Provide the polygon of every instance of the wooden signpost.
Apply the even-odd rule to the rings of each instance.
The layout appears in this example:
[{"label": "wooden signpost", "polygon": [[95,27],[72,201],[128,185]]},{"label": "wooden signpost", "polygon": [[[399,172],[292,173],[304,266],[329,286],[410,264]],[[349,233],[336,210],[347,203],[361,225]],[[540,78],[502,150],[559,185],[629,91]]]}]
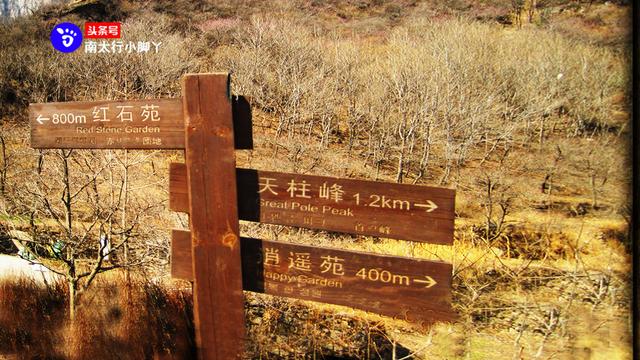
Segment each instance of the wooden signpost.
[{"label": "wooden signpost", "polygon": [[234,149],[252,147],[250,108],[243,98],[230,99],[229,74],[187,74],[183,79],[183,98],[173,99],[30,104],[31,140],[33,148],[155,149],[185,149],[186,164],[170,164],[170,209],[190,213],[190,231],[174,230],[172,236],[172,276],[193,282],[194,316],[199,359],[227,359],[240,357],[244,347],[244,323],[243,290],[348,306],[425,324],[456,319],[451,307],[451,263],[292,244],[240,237],[239,219],[260,222],[448,245],[452,244],[455,192],[448,189],[236,168]]},{"label": "wooden signpost", "polygon": [[193,278],[194,316],[197,331],[196,336],[200,357],[204,359],[225,359],[239,356],[242,351],[241,339],[244,339],[244,313],[240,256],[240,239],[236,200],[235,173],[235,162],[232,111],[229,87],[230,78],[227,74],[217,75],[186,75],[183,79],[183,107],[185,119],[185,152],[189,200]]}]

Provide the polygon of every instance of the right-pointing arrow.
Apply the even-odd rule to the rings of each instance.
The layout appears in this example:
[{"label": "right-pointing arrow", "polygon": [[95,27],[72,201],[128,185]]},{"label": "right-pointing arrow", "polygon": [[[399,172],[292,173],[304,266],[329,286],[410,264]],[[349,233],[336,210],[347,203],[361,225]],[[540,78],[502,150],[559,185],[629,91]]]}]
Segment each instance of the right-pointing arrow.
[{"label": "right-pointing arrow", "polygon": [[414,206],[427,209],[424,211],[428,212],[431,212],[438,208],[437,204],[430,200],[426,200],[427,204],[423,204],[415,203]]},{"label": "right-pointing arrow", "polygon": [[426,279],[413,279],[413,280],[414,283],[418,283],[425,284],[425,288],[429,288],[432,287],[438,283],[431,277],[426,275],[423,277]]}]

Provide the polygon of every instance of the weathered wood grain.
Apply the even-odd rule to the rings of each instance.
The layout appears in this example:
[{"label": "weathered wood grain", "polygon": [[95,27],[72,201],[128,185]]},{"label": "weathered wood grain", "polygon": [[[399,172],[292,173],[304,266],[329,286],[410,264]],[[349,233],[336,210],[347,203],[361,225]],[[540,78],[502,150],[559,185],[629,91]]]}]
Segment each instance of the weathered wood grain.
[{"label": "weathered wood grain", "polygon": [[[451,321],[456,317],[451,308],[451,264],[441,262],[340,250],[245,238],[241,238],[243,289],[249,291],[347,306],[426,325],[438,321]],[[172,277],[191,280],[190,267],[191,259],[184,249],[189,246],[189,231],[174,231],[172,241]]]},{"label": "weathered wood grain", "polygon": [[183,104],[185,120],[185,151],[189,200],[194,290],[194,317],[199,359],[228,359],[241,357],[244,346],[244,315],[239,230],[237,207],[232,109],[229,97],[229,77],[227,73],[189,75],[183,76]]},{"label": "weathered wood grain", "polygon": [[[273,224],[297,226],[315,229],[385,237],[421,242],[444,244],[451,244],[453,239],[455,190],[443,188],[336,178],[310,175],[292,174],[246,169],[237,169],[238,208],[240,219]],[[175,211],[188,212],[185,170],[184,164],[172,163],[170,169],[170,208]],[[296,187],[295,191],[287,191],[293,183]],[[302,185],[309,191],[302,192]]]}]

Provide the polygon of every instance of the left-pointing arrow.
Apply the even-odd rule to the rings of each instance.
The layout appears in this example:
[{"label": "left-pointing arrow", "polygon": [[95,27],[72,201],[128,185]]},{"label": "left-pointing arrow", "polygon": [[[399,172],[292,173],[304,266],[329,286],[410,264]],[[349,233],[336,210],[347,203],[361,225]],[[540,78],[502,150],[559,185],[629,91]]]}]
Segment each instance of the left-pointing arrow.
[{"label": "left-pointing arrow", "polygon": [[44,121],[48,121],[51,119],[42,116],[42,114],[39,114],[36,120],[40,125],[42,125]]}]

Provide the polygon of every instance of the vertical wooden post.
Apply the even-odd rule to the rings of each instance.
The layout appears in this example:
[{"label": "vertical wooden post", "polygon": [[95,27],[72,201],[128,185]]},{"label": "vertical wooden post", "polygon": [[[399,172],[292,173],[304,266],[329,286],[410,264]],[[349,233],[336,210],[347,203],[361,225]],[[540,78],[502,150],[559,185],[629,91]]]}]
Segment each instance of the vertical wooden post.
[{"label": "vertical wooden post", "polygon": [[188,185],[194,284],[194,316],[199,360],[239,358],[244,348],[244,336],[245,330],[242,285],[241,262],[237,205],[234,142],[232,112],[229,88],[230,76],[226,73],[211,74],[191,74],[183,76],[183,104],[185,123],[187,179]]}]

